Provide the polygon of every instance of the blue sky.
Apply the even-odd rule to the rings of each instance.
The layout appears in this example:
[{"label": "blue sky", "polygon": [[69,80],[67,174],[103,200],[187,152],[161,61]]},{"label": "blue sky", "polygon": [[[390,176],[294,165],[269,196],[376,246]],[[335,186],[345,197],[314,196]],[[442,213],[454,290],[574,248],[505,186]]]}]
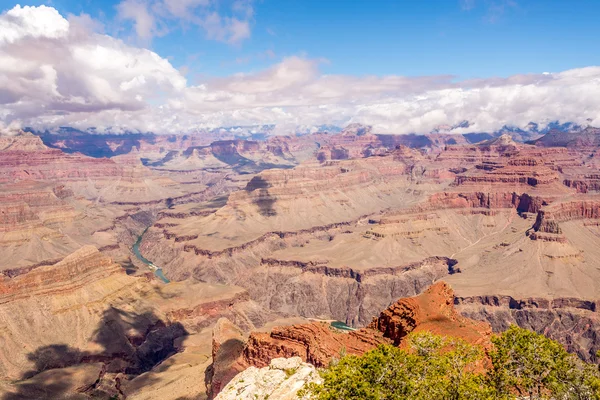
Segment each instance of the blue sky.
[{"label": "blue sky", "polygon": [[542,125],[555,121],[600,124],[600,47],[597,30],[600,0],[396,0],[349,1],[327,0],[47,0],[22,3],[0,0],[0,132],[7,127],[30,126],[44,128],[66,125],[82,128],[93,127],[109,131],[132,130],[178,133],[218,126],[276,124],[281,134],[322,124],[371,123],[377,132],[397,134],[424,133],[469,120],[469,130],[488,131],[507,125],[523,127],[532,121]]},{"label": "blue sky", "polygon": [[[176,67],[187,66],[192,80],[196,75],[223,76],[238,72],[261,69],[286,56],[297,55],[327,60],[321,67],[324,73],[360,75],[455,75],[459,78],[505,76],[521,73],[539,73],[600,64],[600,45],[598,40],[597,19],[600,14],[600,1],[594,0],[471,0],[373,1],[263,0],[252,4],[254,12],[251,22],[251,37],[234,45],[206,39],[206,35],[196,27],[169,20],[166,35],[154,37],[147,45],[164,57],[168,57]],[[53,0],[49,2],[25,2],[20,4],[50,4],[64,15],[86,13],[103,22],[107,32],[134,42],[129,21],[115,21],[117,1],[88,1]],[[10,8],[17,3],[1,0],[3,10]],[[229,3],[222,0],[221,8],[226,9]]]}]

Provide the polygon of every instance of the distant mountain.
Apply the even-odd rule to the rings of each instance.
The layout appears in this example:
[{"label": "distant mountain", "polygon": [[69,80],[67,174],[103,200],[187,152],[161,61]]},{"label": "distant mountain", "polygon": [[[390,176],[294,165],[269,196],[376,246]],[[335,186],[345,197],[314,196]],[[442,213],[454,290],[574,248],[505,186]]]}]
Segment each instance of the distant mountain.
[{"label": "distant mountain", "polygon": [[[531,122],[524,127],[520,127],[509,125],[505,125],[501,128],[492,132],[474,132],[464,133],[461,135],[471,143],[477,143],[484,140],[487,140],[507,134],[511,136],[514,141],[521,142],[528,142],[537,140],[552,130],[563,132],[576,132],[584,129],[579,125],[571,122],[561,123],[558,121],[554,121],[541,128],[539,123]],[[473,125],[465,120],[457,124],[451,125],[441,125],[433,129],[431,133],[442,133],[451,134],[460,129],[468,128]]]},{"label": "distant mountain", "polygon": [[[474,132],[460,133],[473,126],[469,121],[464,120],[452,125],[440,125],[429,133],[423,134],[414,133],[405,135],[380,134],[373,126],[359,123],[352,123],[343,128],[333,125],[307,125],[297,126],[288,130],[273,124],[221,127],[202,129],[192,133],[172,134],[164,134],[118,129],[107,129],[99,130],[93,127],[82,130],[71,127],[61,127],[39,131],[29,128],[24,129],[39,136],[47,147],[60,149],[68,153],[78,152],[94,157],[112,157],[138,151],[152,149],[159,153],[172,150],[181,151],[191,146],[206,146],[215,141],[224,140],[241,140],[264,141],[281,135],[291,137],[307,137],[314,134],[331,136],[340,135],[347,148],[352,141],[351,137],[361,137],[360,144],[375,134],[382,147],[391,148],[402,145],[414,148],[439,148],[449,145],[484,142],[507,135],[515,142],[535,143],[542,146],[551,147],[560,146],[579,147],[587,145],[594,146],[600,145],[600,139],[595,128],[583,128],[579,125],[571,122],[561,123],[557,121],[546,125],[542,129],[540,124],[532,122],[523,127],[505,125],[501,129],[491,132]],[[322,138],[315,141],[327,140]]]},{"label": "distant mountain", "polygon": [[430,133],[451,133],[455,130],[461,128],[469,128],[471,125],[469,121],[465,120],[464,120],[456,124],[452,125],[445,124],[441,125],[440,125],[433,129]]},{"label": "distant mountain", "polygon": [[588,127],[582,130],[572,130],[568,131],[557,129],[550,130],[547,134],[535,141],[535,144],[546,147],[569,147],[573,148],[594,147],[600,146],[600,128]]},{"label": "distant mountain", "polygon": [[509,134],[515,141],[524,142],[537,140],[552,130],[563,132],[575,132],[581,130],[581,126],[571,122],[561,123],[557,121],[548,124],[540,130],[539,124],[531,121],[525,128],[521,128],[512,126],[505,126],[501,129],[495,132],[496,135]]},{"label": "distant mountain", "polygon": [[500,136],[489,139],[478,143],[479,146],[487,146],[508,147],[512,146],[514,147],[518,146],[510,134],[505,133]]},{"label": "distant mountain", "polygon": [[361,136],[366,135],[372,133],[373,127],[370,125],[365,125],[358,123],[352,123],[348,125],[341,131],[342,134],[347,135],[352,135]]}]

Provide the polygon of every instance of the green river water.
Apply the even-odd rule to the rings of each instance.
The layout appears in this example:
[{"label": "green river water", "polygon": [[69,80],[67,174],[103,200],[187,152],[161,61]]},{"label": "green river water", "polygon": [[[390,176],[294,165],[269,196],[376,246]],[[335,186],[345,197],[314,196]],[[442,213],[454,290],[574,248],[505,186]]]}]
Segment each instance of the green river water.
[{"label": "green river water", "polygon": [[155,265],[141,254],[139,248],[144,235],[148,229],[145,229],[139,237],[135,243],[132,248],[133,253],[135,254],[138,259],[150,267],[150,268],[159,279],[165,283],[169,283],[170,282],[165,276],[161,268],[160,268]]},{"label": "green river water", "polygon": [[338,329],[348,331],[352,331],[356,330],[356,329],[349,326],[344,323],[345,322],[339,321],[333,321],[332,323],[331,321],[331,326]]}]

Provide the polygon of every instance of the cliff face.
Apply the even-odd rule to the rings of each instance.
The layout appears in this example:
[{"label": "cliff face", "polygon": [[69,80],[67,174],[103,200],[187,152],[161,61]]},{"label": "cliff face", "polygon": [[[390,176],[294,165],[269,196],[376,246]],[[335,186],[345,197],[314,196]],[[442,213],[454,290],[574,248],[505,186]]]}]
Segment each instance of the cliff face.
[{"label": "cliff face", "polygon": [[428,200],[410,211],[419,212],[444,208],[455,208],[476,209],[481,208],[493,210],[500,209],[515,209],[519,212],[537,212],[547,202],[541,197],[537,196],[533,197],[526,193],[496,191],[494,192],[444,192],[433,194]]},{"label": "cliff face", "polygon": [[501,332],[505,330],[512,324],[543,334],[565,345],[568,351],[576,354],[586,361],[597,362],[596,354],[600,349],[600,303],[596,301],[588,301],[575,298],[557,298],[553,299],[539,298],[530,298],[518,299],[508,296],[476,296],[478,297],[456,298],[457,309],[466,317],[486,322],[490,324],[494,332]]},{"label": "cliff face", "polygon": [[11,278],[4,277],[0,282],[0,304],[5,304],[33,296],[45,297],[57,295],[61,296],[79,290],[85,285],[109,278],[113,275],[122,273],[122,268],[107,257],[102,257],[96,248],[89,246],[83,248],[76,253],[68,256],[58,263],[51,266],[41,266],[32,270],[28,273]]},{"label": "cliff face", "polygon": [[596,219],[600,218],[600,201],[593,198],[589,198],[584,200],[563,201],[555,203],[538,211],[536,220],[529,235],[531,239],[535,240],[554,241],[563,243],[567,243],[568,241],[560,226],[560,222],[587,219]]},{"label": "cliff face", "polygon": [[[564,159],[566,155],[565,149],[548,149],[541,151],[533,146],[522,145],[514,143],[511,138],[505,135],[473,146],[454,146],[448,149],[449,151],[440,155],[445,160],[455,162],[466,161],[470,163],[475,163],[474,168],[458,174],[455,181],[457,185],[492,184],[500,186],[514,184],[530,186],[549,185],[559,180],[558,166],[566,164]],[[571,163],[578,163],[575,159]]]}]

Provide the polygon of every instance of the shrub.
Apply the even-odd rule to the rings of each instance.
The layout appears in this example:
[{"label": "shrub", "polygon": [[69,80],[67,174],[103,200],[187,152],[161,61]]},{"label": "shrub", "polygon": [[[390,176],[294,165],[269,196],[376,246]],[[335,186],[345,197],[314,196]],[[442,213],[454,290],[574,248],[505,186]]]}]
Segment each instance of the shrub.
[{"label": "shrub", "polygon": [[300,395],[322,400],[344,400],[348,399],[381,400],[413,399],[418,400],[458,400],[465,399],[498,400],[522,398],[568,400],[600,400],[600,374],[596,365],[586,363],[569,353],[558,343],[534,332],[512,326],[508,330],[492,339],[493,347],[487,355],[479,348],[459,339],[438,336],[430,333],[409,334],[404,350],[387,344],[359,356],[345,356],[321,372],[323,384],[310,384]]}]

